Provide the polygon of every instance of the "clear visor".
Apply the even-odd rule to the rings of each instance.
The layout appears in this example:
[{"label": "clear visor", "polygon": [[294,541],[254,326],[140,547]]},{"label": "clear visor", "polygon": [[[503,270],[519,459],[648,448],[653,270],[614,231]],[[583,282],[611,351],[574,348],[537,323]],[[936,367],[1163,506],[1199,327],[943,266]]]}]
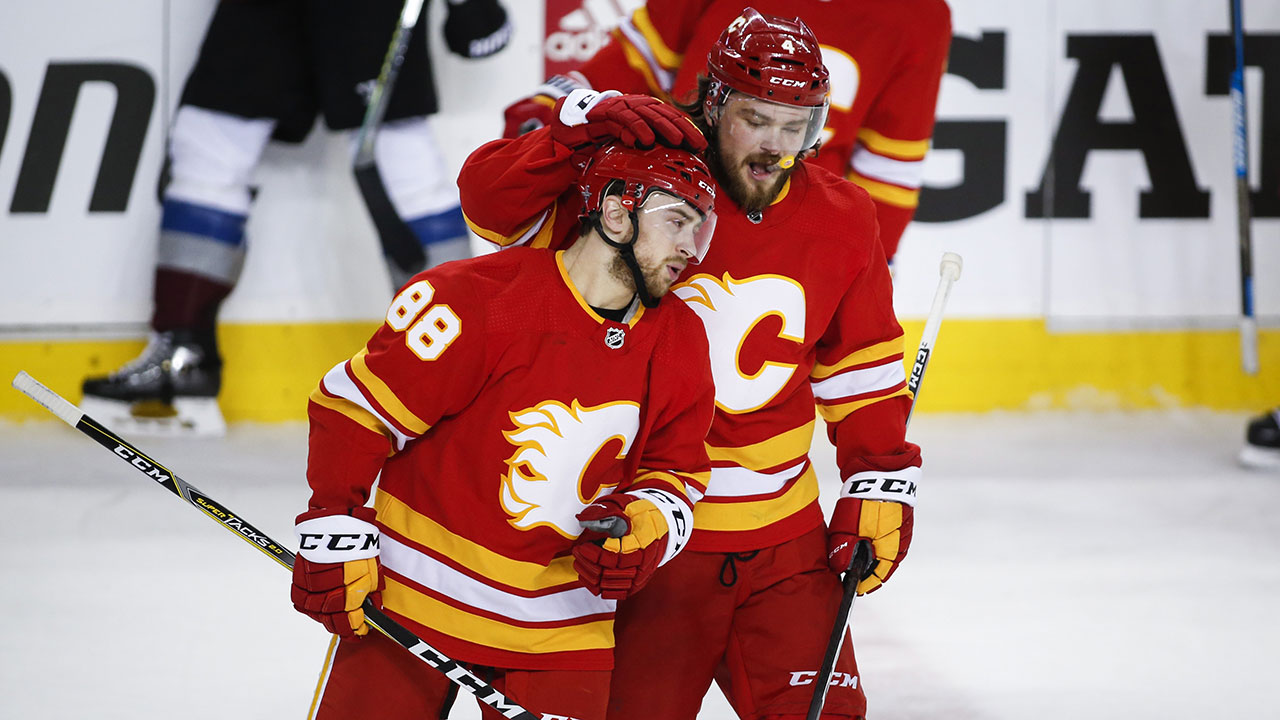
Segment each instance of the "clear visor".
[{"label": "clear visor", "polygon": [[733,91],[719,110],[719,132],[731,134],[737,142],[756,147],[762,151],[793,159],[816,144],[825,125],[828,107],[828,103],[815,107],[803,107],[765,100]]},{"label": "clear visor", "polygon": [[698,263],[704,258],[710,244],[716,224],[716,216],[713,209],[704,217],[700,211],[681,198],[657,190],[651,193],[638,210],[638,226],[643,235],[671,245],[670,254],[683,256],[689,263]]}]

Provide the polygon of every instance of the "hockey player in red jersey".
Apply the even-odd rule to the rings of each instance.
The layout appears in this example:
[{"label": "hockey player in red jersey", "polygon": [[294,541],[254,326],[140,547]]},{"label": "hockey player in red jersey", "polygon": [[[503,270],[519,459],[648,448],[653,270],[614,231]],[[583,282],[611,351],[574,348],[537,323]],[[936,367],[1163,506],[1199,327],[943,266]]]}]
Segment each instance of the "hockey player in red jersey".
[{"label": "hockey player in red jersey", "polygon": [[[803,22],[762,15],[748,8],[725,29],[710,52],[692,117],[709,137],[708,164],[720,185],[715,241],[701,264],[686,269],[672,291],[692,308],[707,327],[717,409],[707,443],[712,468],[709,488],[694,510],[695,528],[687,551],[657,572],[646,589],[619,606],[610,719],[693,720],[711,681],[717,682],[742,719],[804,718],[841,595],[839,574],[850,566],[853,548],[865,541],[873,546],[874,561],[857,589],[872,592],[891,577],[909,548],[921,461],[918,448],[904,439],[910,400],[903,363],[903,334],[893,312],[889,269],[878,241],[875,208],[866,191],[803,159],[823,128],[830,80],[812,33]],[[555,242],[539,229],[556,213],[556,197],[576,177],[571,151],[556,141],[578,126],[565,109],[575,107],[586,90],[576,90],[560,101],[545,128],[479,148],[459,178],[461,194],[493,193],[485,215],[467,214],[471,228],[501,244],[518,231],[534,242]],[[809,457],[816,411],[825,421],[844,487],[825,529],[815,471]],[[823,718],[862,718],[866,700],[847,636]]]},{"label": "hockey player in red jersey", "polygon": [[[616,601],[637,591],[684,547],[691,529],[691,506],[704,491],[710,471],[704,441],[715,407],[705,334],[695,315],[681,301],[658,302],[685,265],[701,257],[714,222],[712,184],[704,162],[689,152],[661,147],[641,150],[613,144],[596,153],[567,191],[561,207],[581,208],[583,216],[561,212],[554,226],[571,245],[564,251],[524,248],[441,266],[416,275],[395,299],[382,325],[364,349],[326,374],[311,397],[308,479],[313,492],[306,512],[297,517],[299,544],[292,595],[295,606],[336,634],[312,717],[393,720],[448,716],[451,683],[389,640],[369,631],[361,606],[366,596],[439,650],[470,666],[511,699],[546,717],[604,720],[609,683]],[[371,507],[366,504],[376,477],[379,487]],[[626,534],[603,534],[614,523]],[[463,200],[467,212],[487,213]],[[682,123],[678,110],[661,106]]]},{"label": "hockey player in red jersey", "polygon": [[[756,0],[751,6],[765,14],[799,18],[816,31],[831,82],[830,108],[819,154],[809,160],[866,188],[875,203],[885,254],[891,261],[917,206],[924,160],[933,128],[937,98],[951,39],[950,12],[945,0]],[[552,77],[532,95],[506,108],[506,138],[547,122],[554,100],[575,87],[612,88],[623,92],[644,93],[681,102],[695,89],[703,58],[732,19],[741,12],[747,0],[649,0],[612,33],[611,41],[574,73]]]}]

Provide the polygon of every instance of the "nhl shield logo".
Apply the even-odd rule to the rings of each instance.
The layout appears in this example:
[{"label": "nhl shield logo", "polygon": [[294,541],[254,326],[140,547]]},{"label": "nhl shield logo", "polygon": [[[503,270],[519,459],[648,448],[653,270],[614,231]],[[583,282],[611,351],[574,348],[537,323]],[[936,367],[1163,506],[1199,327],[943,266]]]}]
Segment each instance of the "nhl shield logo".
[{"label": "nhl shield logo", "polygon": [[625,341],[625,328],[621,327],[608,327],[606,330],[604,340],[606,346],[611,349],[618,349],[622,347]]}]

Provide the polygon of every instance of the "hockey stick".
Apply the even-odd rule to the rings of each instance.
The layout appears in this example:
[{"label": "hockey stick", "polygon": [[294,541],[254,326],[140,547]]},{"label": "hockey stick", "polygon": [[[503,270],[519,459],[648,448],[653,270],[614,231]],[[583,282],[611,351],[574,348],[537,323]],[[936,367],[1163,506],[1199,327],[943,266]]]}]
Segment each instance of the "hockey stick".
[{"label": "hockey stick", "polygon": [[1242,367],[1247,375],[1256,375],[1259,369],[1257,327],[1253,299],[1253,282],[1250,190],[1248,176],[1248,160],[1247,119],[1244,89],[1244,40],[1242,10],[1242,0],[1229,0],[1235,64],[1229,81],[1233,108],[1233,161],[1236,183],[1238,234],[1238,247],[1241,299],[1240,332]]},{"label": "hockey stick", "polygon": [[[849,567],[842,580],[843,593],[821,667],[815,679],[815,687],[805,720],[818,720],[824,707],[835,665],[856,596],[857,585],[865,576],[874,558],[870,543],[863,539],[855,548]],[[962,272],[962,257],[955,253],[948,252],[943,255],[940,265],[940,279],[924,329],[907,385],[914,397],[906,422],[908,426],[919,397],[919,389],[938,334],[945,306],[952,286]]]},{"label": "hockey stick", "polygon": [[400,18],[369,99],[365,115],[357,136],[357,148],[353,170],[358,187],[373,220],[383,251],[405,274],[413,274],[424,268],[426,263],[425,250],[412,231],[399,215],[391,201],[376,164],[375,152],[377,129],[381,123],[412,34],[420,15],[425,0],[406,0]]},{"label": "hockey stick", "polygon": [[[206,495],[84,413],[77,407],[37,381],[25,371],[20,371],[12,381],[12,385],[59,418],[95,441],[160,485],[191,505],[284,567],[292,569],[295,557],[293,553],[212,498]],[[514,720],[540,720],[537,716],[506,697],[496,689],[386,615],[367,599],[362,606],[369,624],[507,718]]]}]

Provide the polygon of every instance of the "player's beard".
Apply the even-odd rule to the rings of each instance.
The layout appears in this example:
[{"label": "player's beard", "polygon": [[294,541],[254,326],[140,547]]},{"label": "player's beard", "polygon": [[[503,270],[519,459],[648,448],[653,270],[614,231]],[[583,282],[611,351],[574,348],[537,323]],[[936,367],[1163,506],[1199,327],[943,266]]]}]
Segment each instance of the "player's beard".
[{"label": "player's beard", "polygon": [[[637,259],[646,288],[650,296],[654,298],[660,298],[667,293],[674,280],[668,280],[667,265],[683,263],[684,259],[674,256],[654,265],[648,265]],[[635,291],[636,287],[633,274],[620,254],[616,254],[609,266],[610,275]]]},{"label": "player's beard", "polygon": [[[746,177],[749,173],[749,165],[753,163],[772,165],[780,161],[782,156],[760,153],[748,155],[735,162],[731,159],[726,158],[720,153],[718,139],[713,137],[710,141],[706,154],[707,165],[720,187],[747,213],[762,211],[774,202],[786,181],[798,165],[798,162],[790,168],[780,170],[774,181],[763,187],[751,182]],[[733,167],[728,167],[727,162],[733,162]]]}]

